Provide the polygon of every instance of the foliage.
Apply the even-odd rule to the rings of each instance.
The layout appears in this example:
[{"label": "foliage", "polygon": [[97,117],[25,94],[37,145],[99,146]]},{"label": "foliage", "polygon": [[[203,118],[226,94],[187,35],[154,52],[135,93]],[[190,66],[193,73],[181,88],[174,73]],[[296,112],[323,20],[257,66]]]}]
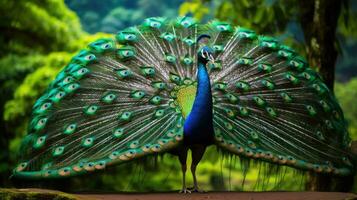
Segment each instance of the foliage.
[{"label": "foliage", "polygon": [[62,192],[42,190],[30,189],[25,189],[21,190],[17,189],[1,189],[0,187],[0,199],[6,200],[25,199],[47,199],[66,200],[74,200],[79,199],[73,195],[67,194]]},{"label": "foliage", "polygon": [[168,1],[164,0],[158,0],[154,3],[149,0],[140,0],[136,1],[124,0],[108,0],[104,2],[100,1],[84,0],[66,0],[66,2],[70,8],[76,11],[82,22],[84,30],[90,33],[94,33],[99,31],[111,33],[114,33],[121,29],[141,23],[146,17],[164,16],[172,18],[177,16],[176,6],[177,8],[182,1],[183,0],[172,0]]},{"label": "foliage", "polygon": [[355,58],[355,53],[357,50],[357,20],[353,20],[357,18],[357,3],[353,2],[350,9],[345,11],[343,14],[344,17],[340,17],[339,21],[338,34],[338,38],[340,46],[341,52],[337,61],[337,67],[336,80],[345,82],[354,77],[357,76],[357,61]]},{"label": "foliage", "polygon": [[353,78],[349,82],[342,84],[344,83],[336,83],[336,85],[335,94],[341,105],[344,112],[345,117],[348,123],[348,129],[352,140],[357,140],[357,106],[356,102],[357,96],[357,78]]},{"label": "foliage", "polygon": [[301,28],[295,24],[298,12],[298,9],[296,5],[296,1],[277,1],[255,0],[251,1],[245,0],[225,0],[221,1],[205,0],[193,0],[181,4],[179,11],[179,15],[193,15],[196,19],[200,20],[216,18],[220,20],[229,22],[255,31],[260,34],[273,35],[285,43],[290,45],[301,52],[303,53],[301,43],[303,39]]},{"label": "foliage", "polygon": [[1,3],[0,11],[2,14],[1,26],[3,39],[0,41],[1,55],[12,53],[27,54],[35,51],[43,53],[58,50],[67,50],[71,49],[71,44],[82,36],[83,32],[82,32],[79,20],[73,12],[67,9],[66,5],[61,1],[45,1],[41,3],[35,0],[32,0],[20,3],[17,1],[5,0],[1,0],[0,5]]}]

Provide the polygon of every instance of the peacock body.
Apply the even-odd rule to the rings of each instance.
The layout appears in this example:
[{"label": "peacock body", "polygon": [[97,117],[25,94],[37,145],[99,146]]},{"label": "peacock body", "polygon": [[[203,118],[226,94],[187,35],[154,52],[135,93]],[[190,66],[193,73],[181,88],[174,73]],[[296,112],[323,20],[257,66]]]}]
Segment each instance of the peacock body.
[{"label": "peacock body", "polygon": [[206,24],[199,24],[189,17],[181,17],[172,21],[161,18],[147,18],[142,25],[128,28],[115,34],[115,39],[100,39],[90,44],[88,49],[80,51],[58,75],[45,92],[34,104],[32,118],[28,127],[28,134],[24,139],[21,149],[21,161],[14,171],[14,176],[22,178],[55,178],[72,176],[104,169],[110,165],[126,162],[144,156],[168,152],[178,155],[182,165],[183,179],[183,192],[187,192],[185,182],[187,149],[192,149],[193,159],[191,169],[194,178],[195,190],[198,189],[195,174],[195,169],[208,145],[215,145],[231,154],[279,165],[286,165],[299,169],[341,176],[349,175],[354,172],[353,158],[348,149],[350,142],[342,112],[334,96],[325,85],[318,74],[308,66],[307,62],[290,48],[280,44],[274,38],[259,36],[250,30],[217,21]]}]

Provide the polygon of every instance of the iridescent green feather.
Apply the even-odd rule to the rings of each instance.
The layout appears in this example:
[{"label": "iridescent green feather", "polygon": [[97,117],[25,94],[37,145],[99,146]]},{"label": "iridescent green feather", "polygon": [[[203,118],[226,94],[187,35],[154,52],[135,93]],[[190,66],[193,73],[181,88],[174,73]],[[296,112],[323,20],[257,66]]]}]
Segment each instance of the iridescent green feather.
[{"label": "iridescent green feather", "polygon": [[[335,98],[314,70],[310,68],[305,60],[289,47],[282,45],[275,39],[256,35],[253,31],[238,27],[235,31],[223,37],[222,33],[212,28],[207,31],[216,43],[210,44],[223,46],[223,51],[218,53],[214,59],[221,60],[222,70],[218,71],[211,71],[210,75],[213,82],[225,85],[224,90],[217,90],[213,93],[214,99],[214,123],[217,145],[224,149],[237,155],[269,162],[274,164],[285,165],[305,170],[312,170],[319,173],[332,173],[336,175],[346,175],[353,172],[353,165],[344,163],[341,155],[345,155],[346,159],[350,161],[355,159],[349,151],[349,139],[342,112]],[[330,113],[333,109],[339,118],[333,117]]]},{"label": "iridescent green feather", "polygon": [[215,139],[215,144],[231,153],[239,156],[321,173],[331,173],[337,175],[347,175],[353,171],[353,158],[347,149],[350,142],[342,112],[335,98],[315,71],[308,66],[307,62],[292,49],[269,37],[258,36],[254,31],[240,27],[235,27],[229,23],[216,21],[206,24],[200,24],[188,17],[180,17],[174,20],[156,17],[146,19],[141,25],[121,30],[112,38],[104,38],[89,44],[88,48],[79,52],[57,76],[43,95],[35,103],[27,134],[22,144],[19,163],[14,172],[15,176],[26,178],[58,178],[82,174],[104,169],[110,165],[129,161],[143,156],[166,152],[180,145],[183,139],[183,125],[192,108],[197,87],[196,74],[198,44],[195,41],[200,34],[208,34],[212,37],[208,45],[212,47],[216,62],[207,64],[212,86]]}]

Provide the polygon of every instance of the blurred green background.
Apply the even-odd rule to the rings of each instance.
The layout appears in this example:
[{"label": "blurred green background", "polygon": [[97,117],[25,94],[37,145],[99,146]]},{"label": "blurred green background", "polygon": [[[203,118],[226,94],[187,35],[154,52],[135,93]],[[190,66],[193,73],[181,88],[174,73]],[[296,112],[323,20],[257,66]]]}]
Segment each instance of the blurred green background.
[{"label": "blurred green background", "polygon": [[[9,177],[14,166],[21,139],[26,133],[26,129],[33,103],[44,91],[49,83],[55,76],[70,60],[73,55],[91,41],[101,37],[107,37],[121,29],[141,23],[146,17],[161,16],[174,18],[180,15],[189,15],[203,22],[216,18],[241,26],[255,30],[257,33],[274,36],[284,43],[294,47],[297,51],[313,60],[311,52],[315,45],[306,41],[310,30],[304,29],[303,15],[306,10],[313,9],[319,1],[312,1],[312,9],[308,2],[304,5],[297,0],[194,0],[190,1],[178,0],[104,0],[100,1],[90,0],[30,0],[24,1],[0,0],[1,25],[0,38],[0,107],[1,111],[0,132],[0,187],[10,187],[14,185]],[[70,191],[164,191],[181,189],[181,176],[179,164],[175,157],[168,155],[163,158],[159,157],[157,168],[153,165],[133,163],[110,168],[103,173],[63,180],[57,183],[59,188]],[[337,34],[325,42],[337,48],[337,62],[327,63],[335,74],[335,86],[334,91],[344,111],[352,139],[357,140],[357,20],[357,1],[350,2],[345,0],[338,3],[339,7],[332,8],[331,16],[337,18],[337,27],[331,30]],[[204,190],[304,190],[305,176],[287,168],[285,178],[281,183],[279,177],[274,176],[262,187],[261,182],[256,182],[259,166],[249,168],[242,188],[243,174],[237,158],[224,158],[213,148],[209,148],[198,168],[198,180]],[[188,172],[188,185],[192,185],[191,176]],[[320,71],[319,62],[313,64]],[[322,10],[314,9],[317,14]],[[64,181],[67,185],[59,186]]]}]

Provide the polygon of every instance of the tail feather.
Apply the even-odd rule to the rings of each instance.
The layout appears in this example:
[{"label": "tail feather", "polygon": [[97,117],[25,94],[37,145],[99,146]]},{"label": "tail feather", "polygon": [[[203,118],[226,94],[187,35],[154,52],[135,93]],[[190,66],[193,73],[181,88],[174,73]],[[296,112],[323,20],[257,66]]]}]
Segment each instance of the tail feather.
[{"label": "tail feather", "polygon": [[234,31],[228,31],[231,37],[224,37],[225,41],[215,42],[221,33],[217,33],[211,45],[223,45],[223,50],[215,57],[221,61],[222,69],[211,73],[212,84],[220,84],[225,86],[213,91],[214,102],[214,120],[217,145],[239,155],[283,165],[287,165],[302,169],[325,173],[333,173],[337,175],[346,175],[353,172],[352,156],[348,149],[349,140],[342,112],[335,98],[322,81],[319,75],[311,69],[305,61],[290,48],[280,44],[274,39],[257,35],[253,32],[239,27]]},{"label": "tail feather", "polygon": [[250,30],[217,21],[202,25],[187,17],[181,17],[172,21],[161,18],[147,18],[142,25],[126,29],[115,34],[115,39],[102,39],[91,43],[87,49],[79,52],[50,85],[44,95],[37,100],[33,108],[33,114],[28,130],[28,134],[22,146],[22,159],[14,172],[15,176],[30,178],[54,178],[81,174],[102,169],[109,165],[129,161],[146,155],[166,152],[170,149],[178,146],[182,142],[184,117],[189,113],[197,86],[196,79],[197,51],[200,47],[196,40],[200,34],[209,34],[211,38],[208,45],[212,47],[215,53],[215,61],[208,64],[212,87],[214,116],[215,140],[219,147],[240,156],[322,173],[332,173],[338,175],[346,175],[353,172],[352,156],[348,150],[349,139],[342,111],[332,93],[323,83],[319,75],[309,67],[306,61],[290,48],[280,44],[272,38],[259,36]]}]

